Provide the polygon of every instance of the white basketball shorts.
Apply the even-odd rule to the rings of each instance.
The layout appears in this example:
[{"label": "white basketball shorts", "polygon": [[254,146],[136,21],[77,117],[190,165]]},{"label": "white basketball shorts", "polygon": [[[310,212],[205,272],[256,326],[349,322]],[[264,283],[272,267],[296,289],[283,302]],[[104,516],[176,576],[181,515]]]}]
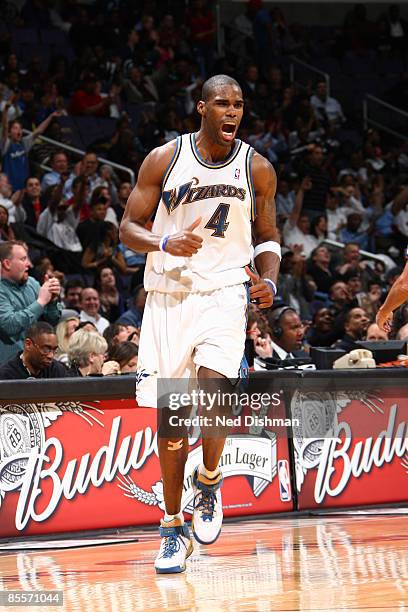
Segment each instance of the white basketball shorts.
[{"label": "white basketball shorts", "polygon": [[247,290],[244,283],[202,293],[187,293],[183,292],[171,293],[149,292],[143,316],[139,348],[138,365],[136,380],[136,397],[139,406],[157,407],[157,389],[158,379],[196,379],[199,367],[202,366],[215,371],[234,381],[239,377],[239,372],[244,353],[246,333]]}]

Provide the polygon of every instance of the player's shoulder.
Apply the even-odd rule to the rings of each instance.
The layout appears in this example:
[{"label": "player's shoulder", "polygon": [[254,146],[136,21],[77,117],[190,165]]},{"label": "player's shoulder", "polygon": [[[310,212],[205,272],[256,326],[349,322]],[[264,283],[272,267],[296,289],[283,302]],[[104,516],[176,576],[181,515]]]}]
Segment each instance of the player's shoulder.
[{"label": "player's shoulder", "polygon": [[175,139],[155,148],[147,155],[143,162],[141,170],[143,175],[146,173],[153,177],[157,177],[160,181],[174,156],[179,145],[179,139]]},{"label": "player's shoulder", "polygon": [[252,158],[251,170],[252,172],[252,178],[254,182],[268,180],[268,181],[275,180],[276,182],[276,174],[271,162],[259,153],[254,151]]}]

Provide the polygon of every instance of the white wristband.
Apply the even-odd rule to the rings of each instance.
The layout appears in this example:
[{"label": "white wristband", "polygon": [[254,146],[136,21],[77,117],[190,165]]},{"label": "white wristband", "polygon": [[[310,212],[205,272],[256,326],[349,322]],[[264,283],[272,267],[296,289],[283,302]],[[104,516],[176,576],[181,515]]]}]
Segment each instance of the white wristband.
[{"label": "white wristband", "polygon": [[275,241],[267,241],[257,245],[254,249],[254,259],[259,255],[262,253],[267,252],[271,252],[275,254],[279,257],[279,260],[281,260],[281,248],[280,244]]},{"label": "white wristband", "polygon": [[275,283],[271,279],[267,278],[263,278],[262,280],[271,286],[274,297],[275,296],[277,295],[277,287]]}]

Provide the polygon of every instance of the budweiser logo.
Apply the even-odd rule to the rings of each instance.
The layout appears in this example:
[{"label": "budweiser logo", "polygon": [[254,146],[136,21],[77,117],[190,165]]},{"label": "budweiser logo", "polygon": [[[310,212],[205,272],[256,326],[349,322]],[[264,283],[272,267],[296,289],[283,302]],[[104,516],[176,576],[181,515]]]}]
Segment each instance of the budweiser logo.
[{"label": "budweiser logo", "polygon": [[[116,479],[118,487],[123,490],[125,496],[146,504],[164,507],[162,483],[157,481],[148,492],[144,490],[134,482],[129,474],[133,470],[139,471],[152,455],[158,455],[157,434],[149,427],[121,438],[122,416],[117,416],[112,420],[108,443],[97,450],[94,456],[88,453],[69,461],[63,467],[64,451],[63,442],[54,436],[46,439],[44,435],[35,440],[35,445],[30,445],[29,426],[25,421],[25,417],[19,413],[3,420],[3,429],[9,442],[0,464],[0,483],[3,496],[8,492],[19,491],[15,520],[17,530],[24,530],[30,521],[43,522],[50,518],[58,507],[62,499],[71,500],[78,495],[85,495],[90,487],[98,488]],[[225,476],[246,475],[256,498],[272,481],[276,473],[276,437],[271,433],[265,437],[250,438],[246,436],[231,436],[227,441],[220,462]],[[191,474],[195,466],[202,460],[200,446],[190,451],[186,467],[182,501],[183,509],[192,513],[192,494]],[[41,432],[41,415],[31,410],[32,417]],[[193,438],[190,443],[197,442]]]},{"label": "budweiser logo", "polygon": [[[90,486],[98,487],[105,482],[111,482],[118,473],[125,475],[132,469],[140,469],[151,455],[157,452],[157,441],[152,429],[148,427],[132,436],[126,436],[118,446],[121,417],[117,417],[113,420],[108,444],[101,447],[92,459],[89,452],[80,458],[69,461],[63,474],[59,474],[63,456],[63,447],[61,441],[54,437],[47,439],[42,447],[33,447],[30,452],[14,454],[0,464],[0,473],[11,471],[12,465],[18,462],[25,462],[24,479],[10,482],[2,487],[7,491],[15,490],[21,487],[15,519],[16,528],[23,531],[30,519],[40,522],[49,518],[58,506],[62,498],[70,500],[78,494],[84,495]],[[48,480],[52,485],[52,491],[44,510],[38,514],[35,508],[35,504],[42,494],[41,484]]]},{"label": "budweiser logo", "polygon": [[[300,450],[299,457],[301,466],[307,464],[309,450],[311,445],[319,447],[319,459],[317,463],[317,474],[315,484],[314,495],[316,503],[322,503],[326,495],[333,497],[338,496],[346,487],[351,478],[360,478],[363,474],[367,474],[375,467],[379,468],[386,463],[391,463],[394,457],[402,457],[408,452],[408,426],[406,422],[400,422],[396,428],[396,420],[398,408],[395,403],[390,409],[388,423],[386,429],[380,432],[377,437],[369,437],[364,440],[360,440],[353,444],[353,435],[350,425],[344,421],[333,425],[333,433],[329,437],[317,440],[307,440]],[[335,479],[336,484],[332,484]]]}]

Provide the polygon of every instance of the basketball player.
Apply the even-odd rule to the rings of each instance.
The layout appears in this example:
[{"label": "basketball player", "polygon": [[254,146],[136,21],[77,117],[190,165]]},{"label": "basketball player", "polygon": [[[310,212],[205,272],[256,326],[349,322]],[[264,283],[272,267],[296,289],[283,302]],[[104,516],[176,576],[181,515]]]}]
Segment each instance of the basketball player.
[{"label": "basketball player", "polygon": [[[201,128],[196,134],[186,134],[152,151],[141,165],[137,184],[129,197],[120,230],[121,240],[132,250],[148,253],[144,281],[148,294],[141,331],[137,380],[137,401],[140,406],[156,406],[157,379],[197,378],[200,389],[210,388],[214,380],[231,386],[238,378],[245,345],[247,293],[246,284],[251,278],[250,299],[256,299],[261,309],[272,306],[280,260],[280,250],[275,211],[276,176],[271,164],[236,136],[243,113],[243,93],[235,80],[225,75],[216,75],[205,81],[197,108],[201,118]],[[159,431],[158,445],[164,492],[165,514],[160,526],[161,544],[155,563],[157,573],[184,572],[186,558],[192,553],[192,541],[181,511],[181,502],[185,464],[188,454],[188,434],[164,437]],[[203,464],[196,468],[192,477],[194,497],[193,534],[201,544],[211,544],[219,536],[223,517],[220,489],[223,478],[218,466],[225,442],[225,435],[214,436],[214,432],[202,428]],[[252,232],[255,241],[254,260],[259,275],[246,268],[251,259]],[[144,228],[159,203],[151,232]]]},{"label": "basketball player", "polygon": [[402,304],[408,300],[408,248],[407,246],[405,255],[406,263],[401,275],[395,280],[390,290],[384,303],[379,310],[376,316],[376,323],[380,328],[389,333],[391,329],[393,317],[393,311],[397,309]]}]

